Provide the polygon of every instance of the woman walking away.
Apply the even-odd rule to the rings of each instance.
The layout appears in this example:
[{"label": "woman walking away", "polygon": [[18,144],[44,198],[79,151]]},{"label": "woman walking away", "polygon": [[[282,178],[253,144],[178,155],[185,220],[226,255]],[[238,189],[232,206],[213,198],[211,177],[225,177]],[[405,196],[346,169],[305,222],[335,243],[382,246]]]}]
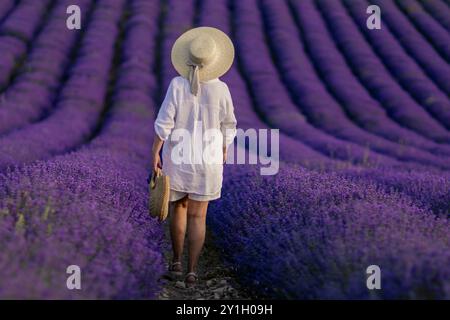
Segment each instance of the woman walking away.
[{"label": "woman walking away", "polygon": [[[231,95],[227,85],[219,79],[231,67],[234,57],[234,47],[228,36],[218,29],[207,27],[198,27],[190,30],[181,35],[174,43],[171,54],[172,63],[180,75],[172,79],[154,125],[156,133],[152,151],[153,155],[153,171],[161,170],[170,177],[170,200],[171,204],[170,219],[170,229],[173,251],[173,258],[168,270],[174,275],[182,276],[182,256],[186,231],[188,238],[188,265],[185,281],[187,287],[193,287],[199,279],[195,269],[205,240],[206,216],[209,201],[220,198],[223,178],[223,165],[225,161],[228,147],[232,142],[236,134],[236,122]],[[162,147],[162,165],[159,154]]]}]

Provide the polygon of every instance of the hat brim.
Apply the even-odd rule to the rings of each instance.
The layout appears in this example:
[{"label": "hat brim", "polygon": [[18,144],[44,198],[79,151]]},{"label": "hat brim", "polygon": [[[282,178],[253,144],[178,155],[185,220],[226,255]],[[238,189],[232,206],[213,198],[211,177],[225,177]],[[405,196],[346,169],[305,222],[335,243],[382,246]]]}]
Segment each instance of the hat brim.
[{"label": "hat brim", "polygon": [[213,61],[199,70],[199,75],[200,81],[208,81],[219,77],[226,73],[232,65],[234,58],[234,47],[232,41],[225,33],[218,29],[210,27],[199,27],[187,31],[180,36],[175,42],[172,48],[171,55],[172,64],[178,73],[184,78],[188,78],[190,68],[188,64],[189,58],[189,46],[192,40],[198,36],[205,33],[209,36],[213,38],[216,44],[217,54]]}]

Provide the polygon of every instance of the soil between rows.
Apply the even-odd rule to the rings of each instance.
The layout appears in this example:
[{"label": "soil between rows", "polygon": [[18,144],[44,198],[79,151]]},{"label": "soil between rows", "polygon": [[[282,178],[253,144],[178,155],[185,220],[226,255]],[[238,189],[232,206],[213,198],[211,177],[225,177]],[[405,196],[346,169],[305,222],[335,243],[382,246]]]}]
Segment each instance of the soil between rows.
[{"label": "soil between rows", "polygon": [[[249,300],[257,298],[251,292],[239,284],[237,277],[230,269],[225,266],[219,254],[218,249],[214,246],[212,234],[207,227],[205,244],[202,251],[200,258],[197,272],[199,276],[198,283],[195,288],[186,288],[184,282],[184,275],[178,279],[174,279],[167,273],[161,280],[164,286],[157,299],[162,300],[221,300],[225,299],[230,300]],[[187,239],[186,237],[183,256],[183,269],[185,274],[187,266]],[[166,241],[170,243],[169,221],[167,220],[164,224]],[[165,254],[166,262],[166,269],[168,268],[172,255],[170,250]]]}]

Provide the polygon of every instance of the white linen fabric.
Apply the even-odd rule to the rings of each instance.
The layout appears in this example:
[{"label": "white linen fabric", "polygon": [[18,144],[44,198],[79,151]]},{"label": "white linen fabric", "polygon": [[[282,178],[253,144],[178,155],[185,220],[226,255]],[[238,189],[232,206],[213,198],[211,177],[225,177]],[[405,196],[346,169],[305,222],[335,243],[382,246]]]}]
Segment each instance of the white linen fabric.
[{"label": "white linen fabric", "polygon": [[[236,119],[234,113],[234,108],[230,92],[227,85],[217,78],[200,83],[198,95],[192,95],[189,81],[180,76],[172,79],[154,124],[155,132],[164,141],[162,156],[163,172],[170,177],[171,189],[182,192],[200,195],[215,195],[221,192],[223,177],[222,146],[229,146],[233,141],[236,134]],[[193,161],[195,156],[188,161],[179,162],[174,160],[171,153],[178,154],[180,141],[187,144],[192,154],[198,154],[199,147],[202,151],[209,142],[205,138],[205,132],[210,129],[215,129],[222,134],[217,156],[221,160],[214,163],[206,161]],[[185,140],[179,137],[179,130],[175,132],[176,128],[189,133],[190,139]]]}]

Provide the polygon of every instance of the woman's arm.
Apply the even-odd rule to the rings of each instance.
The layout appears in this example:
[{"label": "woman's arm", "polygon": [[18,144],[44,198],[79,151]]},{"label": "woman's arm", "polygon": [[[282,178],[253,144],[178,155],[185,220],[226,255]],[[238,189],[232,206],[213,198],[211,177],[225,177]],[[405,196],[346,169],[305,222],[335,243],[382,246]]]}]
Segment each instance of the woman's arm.
[{"label": "woman's arm", "polygon": [[163,145],[164,141],[168,139],[173,129],[175,124],[176,110],[176,101],[174,80],[172,80],[166,93],[165,99],[163,101],[154,124],[155,134],[152,150],[153,169],[155,172],[158,168],[162,168],[160,156],[160,152]]},{"label": "woman's arm", "polygon": [[232,143],[236,135],[236,128],[237,122],[234,113],[234,107],[231,95],[227,85],[225,88],[225,97],[224,114],[221,121],[220,125],[223,137],[223,162],[225,163],[227,155],[227,150],[228,146]]},{"label": "woman's arm", "polygon": [[156,171],[159,169],[157,168],[162,169],[162,167],[160,155],[160,151],[163,145],[164,141],[157,135],[155,135],[152,148],[152,166],[154,171]]}]

